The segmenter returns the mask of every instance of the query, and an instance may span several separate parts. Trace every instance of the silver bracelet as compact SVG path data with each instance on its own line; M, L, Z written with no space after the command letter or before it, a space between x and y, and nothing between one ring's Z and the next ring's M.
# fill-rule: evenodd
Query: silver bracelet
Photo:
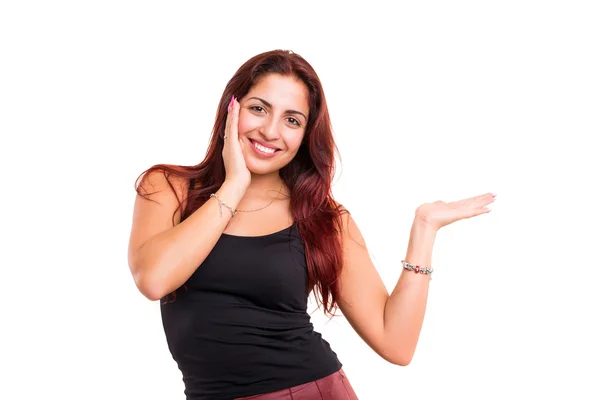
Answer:
M213 196L219 203L219 209L221 218L223 216L222 211L222 206L224 206L228 208L231 212L233 218L234 217L236 213L236 211L226 204L220 199L218 197L215 193L213 193L209 196L212 198Z
M404 260L401 261L401 262L404 269L411 271L414 271L415 273L426 274L430 275L430 279L431 279L431 275L433 272L433 268L424 268L417 265L414 265L409 263Z

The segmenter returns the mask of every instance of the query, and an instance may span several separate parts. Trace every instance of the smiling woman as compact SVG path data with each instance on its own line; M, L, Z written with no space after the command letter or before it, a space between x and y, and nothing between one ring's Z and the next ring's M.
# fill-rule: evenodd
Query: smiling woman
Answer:
M229 81L220 100L206 158L196 166L154 165L139 177L129 249L129 265L139 291L152 300L160 300L164 330L170 351L183 375L187 399L323 399L357 399L340 361L326 340L314 330L307 312L308 297L312 291L326 314L333 315L338 306L360 337L381 357L396 365L407 365L413 356L424 316L429 281L431 253L437 229L455 221L485 213L494 196L487 194L452 203L436 202L419 206L412 229L404 269L391 296L371 261L359 230L349 213L333 199L331 191L336 151L328 110L320 80L308 62L293 52L277 50L257 55L243 64Z
M248 146L257 157L246 157L246 164L248 169L257 173L263 173L274 168L281 169L294 158L302 142L309 113L308 91L303 82L295 77L277 74L268 74L261 78L240 101L239 122L238 127L240 143L244 146ZM273 158L268 163L260 161Z

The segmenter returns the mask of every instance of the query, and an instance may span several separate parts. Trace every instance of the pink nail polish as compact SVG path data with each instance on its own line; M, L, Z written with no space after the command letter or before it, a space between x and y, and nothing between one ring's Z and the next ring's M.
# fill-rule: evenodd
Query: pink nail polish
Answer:
M231 112L231 110L233 106L234 100L234 96L232 96L230 102L228 106L228 112Z

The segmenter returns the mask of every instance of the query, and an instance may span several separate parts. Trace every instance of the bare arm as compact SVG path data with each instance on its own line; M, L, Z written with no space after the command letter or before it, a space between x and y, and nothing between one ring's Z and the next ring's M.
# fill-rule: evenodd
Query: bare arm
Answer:
M178 178L174 178L172 183L178 194L174 194L162 172L157 172L149 175L142 183L151 200L147 200L138 195L135 202L133 220L128 253L129 266L138 289L149 299L157 300L183 285L210 253L232 217L230 210L220 205L217 199L211 198L181 223L181 208L175 216L174 227L172 217L179 204L177 197L184 200L184 195L187 191L187 183ZM243 197L250 182L250 173L246 166L238 135L239 103L232 97L228 109L222 154L226 175L225 181L216 193L217 197L234 210Z
M223 214L220 216L219 205L217 199L210 199L184 221L180 223L181 215L180 210L176 216L176 225L172 226L172 216L178 205L177 199L160 171L148 177L146 185L151 186L153 194L148 197L154 201L147 200L138 195L135 202L132 228L130 237L128 257L130 269L136 284L141 293L151 300L157 300L184 284L204 260L213 248L232 217L228 208L222 207ZM244 195L245 187L226 181L216 193L219 198L234 209ZM184 192L186 187L178 181L174 186Z
M403 269L400 277L385 306L384 313L384 333L388 341L395 344L391 347L396 349L395 358L397 365L408 365L414 354L424 319L429 286L430 276L407 271ZM423 267L431 267L431 258L436 235L436 231L418 218L415 218L411 230L405 260Z
M345 316L362 339L377 353L389 362L399 365L408 365L414 355L424 318L429 286L429 279L427 275L402 270L398 281L390 296L369 256L366 245L358 227L349 215L342 233L344 263L341 278L339 306ZM438 202L425 204L418 208L411 231L405 261L424 267L430 267L433 247L436 234L441 227L459 220L487 213L489 209L485 206L491 203L494 198L491 193L451 203Z
M366 244L358 227L352 218L348 214L343 235L344 263L341 282L339 306L349 322L365 342L381 357L396 365L408 365L416 346L424 318L429 284L429 276L403 271L395 288L390 296L369 256ZM423 224L416 218L411 231L406 260L420 260L418 265L429 266L436 232Z

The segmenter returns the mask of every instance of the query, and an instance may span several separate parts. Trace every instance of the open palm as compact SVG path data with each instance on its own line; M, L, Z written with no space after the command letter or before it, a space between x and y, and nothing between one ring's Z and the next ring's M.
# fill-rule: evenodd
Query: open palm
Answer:
M447 203L442 201L438 201L431 203L426 203L418 207L415 215L437 230L456 221L480 215L491 211L487 206L495 200L495 194L488 193L478 196L472 197L457 201Z

